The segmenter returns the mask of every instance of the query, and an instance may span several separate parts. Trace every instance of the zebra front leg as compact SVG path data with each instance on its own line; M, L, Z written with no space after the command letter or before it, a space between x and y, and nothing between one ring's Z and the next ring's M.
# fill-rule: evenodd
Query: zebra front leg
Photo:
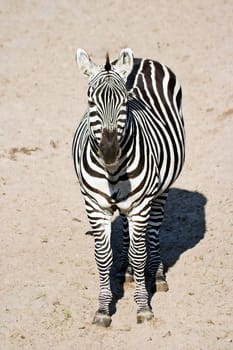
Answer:
M110 304L112 300L112 293L110 283L110 272L112 265L113 258L112 254L111 243L111 220L112 214L109 212L105 212L99 208L92 208L86 205L87 209L88 216L92 229L95 241L95 258L97 266L99 273L99 307L95 315L93 320L93 324L94 324L106 327L110 326L111 320L109 309Z
M146 287L145 272L145 268L147 259L146 238L146 234L147 224L149 216L149 208L141 212L137 215L129 217L129 231L130 237L129 258L129 262L133 269L134 275L134 279L136 284L136 288L134 297L136 302L138 306L137 317L137 323L141 323L145 321L150 320L154 317L151 307L149 303L149 297L148 292Z

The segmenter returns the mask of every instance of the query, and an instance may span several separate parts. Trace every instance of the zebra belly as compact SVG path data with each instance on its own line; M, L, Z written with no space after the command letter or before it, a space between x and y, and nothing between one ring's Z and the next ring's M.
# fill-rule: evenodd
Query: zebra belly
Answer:
M143 187L139 191L134 181L127 180L125 181L119 181L117 184L113 185L110 184L108 187L110 194L108 202L112 209L114 210L118 209L120 213L125 215L132 214L136 210L138 206L140 206L144 203L145 207L156 195L157 191L157 187L155 184L154 188L150 188L145 194L145 188ZM154 184L158 183L155 178ZM100 200L102 203L104 202Z

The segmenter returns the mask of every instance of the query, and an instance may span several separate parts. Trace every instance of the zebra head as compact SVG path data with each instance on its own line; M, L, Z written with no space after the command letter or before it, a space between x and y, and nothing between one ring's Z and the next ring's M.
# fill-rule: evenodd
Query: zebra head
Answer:
M106 57L106 61L104 65L98 65L93 62L88 54L82 49L77 49L77 62L82 73L89 77L88 92L88 107L89 129L91 137L96 142L98 149L98 153L103 163L106 168L116 165L121 155L121 149L120 145L123 137L126 126L128 93L126 87L126 80L132 69L133 65L133 54L130 48L126 48L121 51L118 60L111 64L107 53Z

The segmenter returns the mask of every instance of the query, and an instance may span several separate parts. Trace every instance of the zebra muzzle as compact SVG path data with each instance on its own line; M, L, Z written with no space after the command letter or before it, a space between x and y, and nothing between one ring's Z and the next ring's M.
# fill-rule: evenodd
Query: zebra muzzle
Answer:
M103 129L102 136L99 147L99 154L101 158L104 162L106 166L112 165L116 164L120 156L121 152L118 140L117 139L117 132L118 131L114 130L113 131L105 129Z

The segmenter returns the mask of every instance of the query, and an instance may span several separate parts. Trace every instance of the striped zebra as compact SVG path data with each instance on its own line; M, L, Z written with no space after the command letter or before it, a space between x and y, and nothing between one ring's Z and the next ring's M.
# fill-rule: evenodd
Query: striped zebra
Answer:
M136 322L140 323L153 318L147 281L152 280L157 289L167 289L159 248L159 231L163 218L165 204L169 188L181 171L184 160L184 128L181 105L182 94L180 85L172 71L164 65L150 59L135 59L130 48L121 50L118 60L111 62L107 53L105 65L96 65L84 50L77 49L77 62L82 73L89 77L88 88L88 106L75 134L72 148L75 167L84 199L87 213L95 241L95 257L99 273L100 288L99 297L99 307L93 319L93 323L107 327L111 322L109 307L112 300L112 294L110 284L110 273L113 260L111 244L111 221L113 213L117 210L123 219L123 246L121 258L121 267L124 272L128 264L132 269L136 286L134 295L138 309Z

